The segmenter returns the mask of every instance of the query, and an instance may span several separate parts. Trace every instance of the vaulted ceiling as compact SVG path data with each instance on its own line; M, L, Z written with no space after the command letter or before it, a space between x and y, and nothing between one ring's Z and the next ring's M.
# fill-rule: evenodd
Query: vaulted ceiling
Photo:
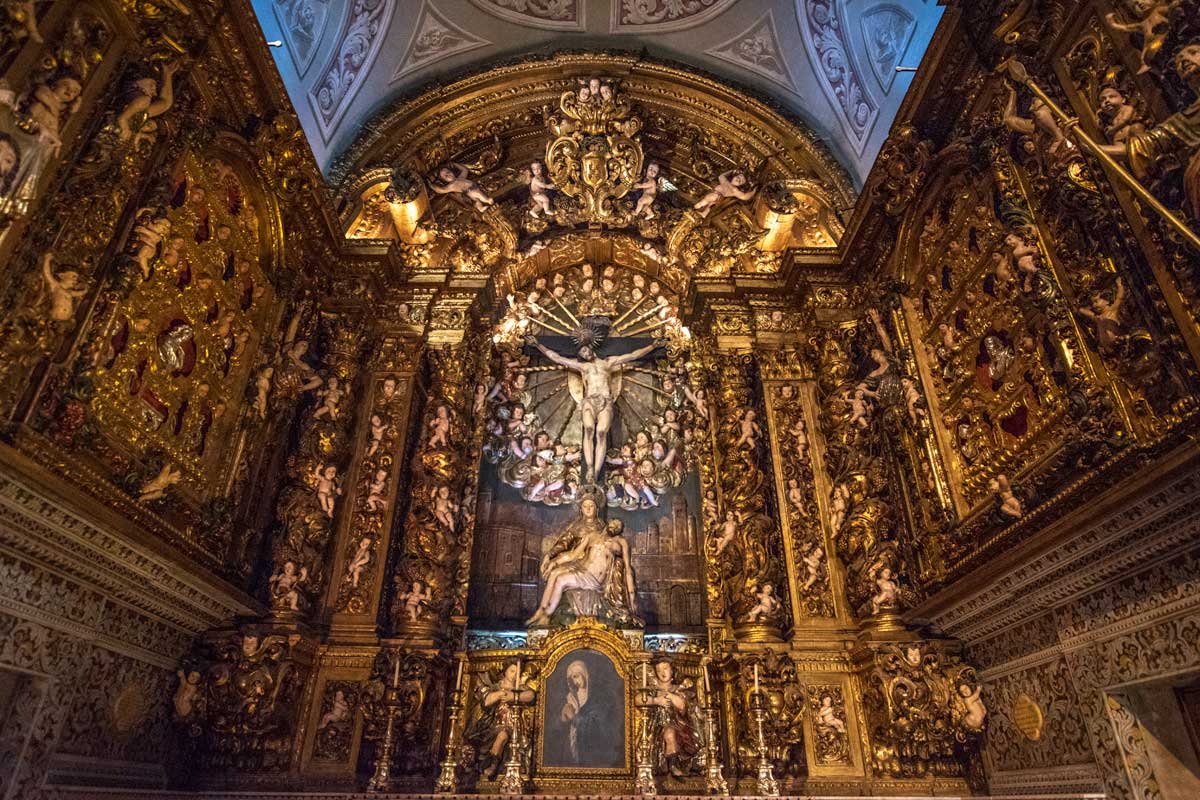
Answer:
M254 0L255 11L278 65L319 163L327 170L376 114L435 83L531 53L592 49L639 53L688 65L766 97L809 126L826 143L859 185L866 177L911 80L911 73L897 72L896 67L917 65L943 12L937 0Z

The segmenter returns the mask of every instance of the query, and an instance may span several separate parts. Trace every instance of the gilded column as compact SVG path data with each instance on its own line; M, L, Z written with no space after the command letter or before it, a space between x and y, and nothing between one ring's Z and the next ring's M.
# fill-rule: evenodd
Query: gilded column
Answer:
M346 512L339 518L338 535L332 558L332 576L325 599L325 613L330 623L332 640L377 643L376 622L385 573L383 565L389 546L398 506L402 506L405 483L403 466L417 399L417 371L423 346L418 336L411 332L391 329L379 336L375 349L368 362L351 469L347 475L347 488L344 498Z
M315 600L321 596L330 579L328 552L335 526L336 512L346 507L344 477L350 456L350 435L353 412L349 397L357 375L363 335L355 319L325 314L320 321L326 353L324 374L319 373L303 359L308 345L302 337L288 344L289 357L279 387L285 393L314 393L314 401L301 424L300 443L288 462L288 482L277 504L278 529L272 548L272 571L268 583L273 617L295 619L307 616Z
M399 637L443 641L450 618L464 613L467 572L474 521L474 496L477 486L478 460L477 439L472 398L482 347L470 310L474 295L452 295L435 301L428 336L429 393L417 436L418 445L411 462L412 484L410 506L404 522L403 535L393 577L396 587L390 610L392 628Z
M718 519L705 545L711 573L720 576L723 608L739 640L751 642L780 641L791 624L791 603L783 540L778 520L766 422L755 356L744 347L750 328L750 318L738 306L714 307L714 330L718 333L717 384L717 413L712 432L718 494Z

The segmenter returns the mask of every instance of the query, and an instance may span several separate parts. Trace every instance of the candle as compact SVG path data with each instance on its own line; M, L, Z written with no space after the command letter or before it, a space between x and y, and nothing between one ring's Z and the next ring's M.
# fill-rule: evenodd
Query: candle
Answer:
M703 681L706 694L711 696L711 687L708 668L708 663L707 660L702 663L703 675Z
M398 686L400 666L400 659L398 651L395 656L393 676L393 688L397 688Z
M755 694L759 693L759 671L758 666L759 665L755 664L753 669L754 685L754 692Z
M521 684L522 660L519 656L517 659L517 672L515 686L514 696L519 698L519 693Z
M644 662L642 665L642 689L646 689L648 685L648 675L647 666Z
M462 687L464 660L459 660L456 680L455 685L456 691L461 691Z

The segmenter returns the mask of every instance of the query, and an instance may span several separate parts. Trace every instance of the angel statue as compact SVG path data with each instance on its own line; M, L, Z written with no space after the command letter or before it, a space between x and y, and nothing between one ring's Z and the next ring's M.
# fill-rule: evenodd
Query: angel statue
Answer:
M636 592L629 545L623 536L624 523L616 518L605 525L598 515L599 505L595 496L586 493L579 502L580 516L566 527L543 558L540 572L546 583L537 611L527 621L528 626L548 626L564 598L576 616L591 616L604 619L625 627L640 627L643 623L632 613Z
M623 366L634 362L648 355L658 347L657 342L620 356L599 357L592 346L601 338L592 331L590 336L576 338L579 343L578 359L568 358L544 346L532 336L527 339L527 343L533 345L549 360L569 370L568 384L571 395L579 407L583 428L583 456L585 467L584 478L595 485L608 449L608 435L613 420L615 406L622 389Z
M514 731L520 711L518 706L532 704L535 698L535 692L521 674L520 666L515 660L506 663L501 677L493 681L486 675L481 676L481 681L475 692L479 700L480 714L468 727L464 738L475 747L478 754L480 773L494 780L507 760L506 750L514 738Z
M732 170L721 174L718 178L718 182L694 205L693 210L706 217L713 207L722 200L731 197L743 201L748 201L754 197L756 189L752 188L745 173L737 170Z
M676 187L665 177L661 175L661 167L656 163L652 162L647 165L643 180L635 184L633 188L642 191L633 213L635 217L643 217L647 220L654 220L657 216L653 207L659 191L670 192L675 191Z
M437 174L439 180L430 180L429 185L434 192L440 194L458 194L465 195L474 205L478 211L483 212L494 204L494 199L487 195L477 183L469 178L469 169L464 165L452 162L440 168Z
M552 201L550 191L557 187L547 175L544 165L539 161L535 161L530 164L529 182L531 203L532 207L531 212L534 217L542 218L553 214Z

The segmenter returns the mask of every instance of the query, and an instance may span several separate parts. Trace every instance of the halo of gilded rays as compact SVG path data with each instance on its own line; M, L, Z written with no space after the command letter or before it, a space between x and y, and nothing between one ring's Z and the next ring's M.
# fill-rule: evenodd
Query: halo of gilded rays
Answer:
M610 506L630 509L657 504L660 498L684 480L690 431L698 423L684 362L691 335L679 319L675 293L655 278L615 265L595 266L585 263L537 277L523 292L507 296L507 311L495 327L493 337L496 353L491 382L480 388L487 411L488 434L484 450L503 482L520 490L526 500L553 506L575 501L582 490L581 466L578 454L582 424L577 397L573 396L571 371L561 366L533 360L526 346L528 337L565 337L576 347L585 344L600 348L616 339L656 340L663 348L645 360L622 367L613 430L620 438L609 438L605 472L601 482ZM641 491L626 490L626 485L641 487Z

